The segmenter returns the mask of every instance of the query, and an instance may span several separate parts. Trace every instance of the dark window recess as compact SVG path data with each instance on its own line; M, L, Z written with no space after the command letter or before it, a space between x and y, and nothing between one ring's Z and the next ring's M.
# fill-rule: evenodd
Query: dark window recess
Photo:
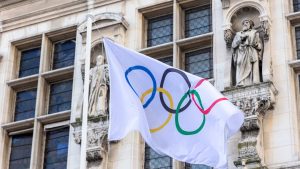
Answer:
M36 99L37 90L36 89L32 89L32 90L23 91L21 92L17 92L16 96L16 100L15 111L14 121L17 121L26 119L33 118L35 113Z
M201 77L204 78L208 79L213 78L213 64L212 49L210 48L205 48L207 49L203 49L192 52L186 53L185 58L185 69L186 71Z
M66 169L67 167L68 146L69 136L69 129L67 126L66 128L56 129L58 130L48 131L46 134L45 157L44 158L44 169Z
M9 169L29 169L30 167L31 150L32 146L32 133L28 134L26 134L16 135L12 136L11 150L9 166Z
M168 57L159 58L158 60L170 66L173 66L173 57L172 56L168 56Z
M54 49L53 65L53 69L57 69L73 65L74 64L75 48L75 40L66 40L68 41L59 42L55 44Z
M205 5L207 6L204 6L192 9L186 10L185 15L185 37L190 37L211 32L212 26L212 21L211 23L212 18L211 13L211 9L210 5Z
M63 82L57 83L51 85L50 90L49 109L48 114L50 114L67 110L70 110L71 108L72 87L72 81L67 81Z
M185 163L185 169L212 169L214 168L205 165L197 164L193 164Z
M173 15L171 14L169 15L168 15L152 19L148 19L147 41L147 46L149 47L165 43L169 42L173 40Z
M39 72L40 56L40 48L34 48L36 49L32 49L24 51L21 52L20 66L19 71L19 77L25 77L31 75L37 74Z
M151 148L147 145L146 144L145 151L145 169L172 169L172 158L167 156L161 155L157 153Z
M300 0L293 0L293 4L294 12L296 12L300 11Z
M297 55L297 59L300 59L300 27L296 27L295 30L296 37L296 41Z

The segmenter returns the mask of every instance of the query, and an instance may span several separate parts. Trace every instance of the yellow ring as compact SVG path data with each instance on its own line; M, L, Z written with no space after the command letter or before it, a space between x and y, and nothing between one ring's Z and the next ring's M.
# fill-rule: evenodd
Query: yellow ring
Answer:
M150 129L150 132L153 133L158 131L165 127L169 122L171 119L172 115L173 114L169 112L169 114L165 122L160 126L159 127ZM166 95L169 100L170 104L170 108L173 109L174 105L173 100L169 92L162 88L157 88L157 91L162 93ZM146 96L151 93L152 93L153 88L151 88L149 89L142 94L140 98L141 102L143 103L145 96Z

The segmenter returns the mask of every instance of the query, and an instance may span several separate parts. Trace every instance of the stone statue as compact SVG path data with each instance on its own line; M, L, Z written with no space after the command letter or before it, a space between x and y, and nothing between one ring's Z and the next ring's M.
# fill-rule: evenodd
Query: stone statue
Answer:
M89 117L100 117L107 116L107 111L108 107L107 100L109 80L108 69L108 65L104 63L104 56L100 55L98 55L96 59L96 66L90 69L90 82L89 89L90 87L89 100L89 109L88 113Z
M233 61L233 69L235 70L233 75L233 79L235 83L235 86L243 86L260 83L259 61L262 57L262 43L259 36L259 32L257 30L253 29L254 25L253 21L249 19L242 20L242 31L238 32L234 38L232 44L233 53L232 57Z

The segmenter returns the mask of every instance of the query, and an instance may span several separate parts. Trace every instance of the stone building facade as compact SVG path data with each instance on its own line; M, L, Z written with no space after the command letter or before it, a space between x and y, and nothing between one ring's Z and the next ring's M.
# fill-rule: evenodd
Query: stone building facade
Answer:
M239 168L300 168L300 109L299 105L300 81L300 0L125 0L0 0L0 169L28 168L32 169L55 168L80 169L82 143L86 143L86 168L96 169L184 169L211 168L207 166L186 164L156 153L146 145L139 133L133 132L124 139L116 142L108 142L106 137L109 117L106 100L109 93L106 73L107 69L105 62L97 66L98 55L105 56L102 38L108 37L118 43L157 59L165 63L208 79L230 100L245 112L245 121L241 129L228 143L228 169ZM260 57L247 63L253 66L257 60L259 81L237 86L235 67L233 56L234 51L233 42L236 36L244 30L242 24L247 17L253 24L253 28L257 33L261 46L258 51ZM87 34L91 34L90 68L101 73L100 100L94 111L88 112L87 139L82 141L83 113L84 106L90 101L84 98L85 63L88 46ZM91 73L88 78L92 80L99 77ZM87 21L92 20L91 26Z

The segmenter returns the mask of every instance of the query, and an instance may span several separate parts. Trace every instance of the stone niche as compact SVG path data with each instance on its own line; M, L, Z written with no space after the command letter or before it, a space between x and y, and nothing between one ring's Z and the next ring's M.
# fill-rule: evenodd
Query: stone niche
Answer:
M124 45L125 35L128 25L121 13L102 13L91 17L93 18L92 31L92 41L90 71L90 79L89 100L83 100L83 89L85 60L86 30L86 22L84 22L78 26L77 37L77 46L79 46L81 53L78 59L77 58L78 63L75 68L76 78L75 76L76 83L75 83L78 94L76 96L76 109L73 113L72 111L73 121L72 125L74 129L73 134L75 143L82 144L81 140L82 136L81 130L82 128L82 114L83 102L88 102L89 106L87 133L87 148L86 152L87 168L90 169L107 169L108 165L108 142L107 138L108 126L108 108L109 82L107 62L105 56L104 46L102 42L103 37L107 37L116 42ZM94 81L97 87L91 88L93 81ZM101 65L96 63L101 59ZM99 57L100 54L103 57Z
M224 38L226 45L227 50L226 59L227 60L225 68L227 70L225 76L225 88L230 87L235 85L234 76L234 72L232 71L233 55L233 41L238 32L242 31L242 21L246 19L246 18L252 20L255 26L251 29L257 30L259 34L259 38L262 43L261 56L259 59L259 64L260 82L272 82L272 63L269 39L270 37L270 32L271 24L269 16L269 11L266 6L268 6L267 1L259 1L261 2L253 1L242 1L244 2L239 1L234 4L227 0L222 0L223 4L224 5L228 4L227 8L223 10L225 15L223 28L224 32ZM228 72L232 72L229 74L228 76Z
M272 82L266 82L249 86L239 87L233 87L223 92L223 93L230 101L241 109L245 114L245 120L240 130L241 132L241 138L238 144L238 159L234 160L234 165L239 168L255 169L260 168L265 168L264 158L263 135L263 118L266 113L271 113L273 106L275 103L275 96L277 95L277 91L274 86Z
M268 1L263 0L259 1L255 0L251 1L238 1L222 0L224 6L223 11L226 16L224 23L224 39L226 43L227 55L226 72L231 72L228 77L228 73L225 76L225 89L223 93L230 101L241 109L245 114L245 120L241 128L241 137L236 146L238 147L237 158L233 160L236 167L241 169L244 168L251 169L266 168L264 160L263 123L265 114L272 112L273 105L275 104L275 98L277 91L272 82L272 66L269 42L270 23L268 6Z

